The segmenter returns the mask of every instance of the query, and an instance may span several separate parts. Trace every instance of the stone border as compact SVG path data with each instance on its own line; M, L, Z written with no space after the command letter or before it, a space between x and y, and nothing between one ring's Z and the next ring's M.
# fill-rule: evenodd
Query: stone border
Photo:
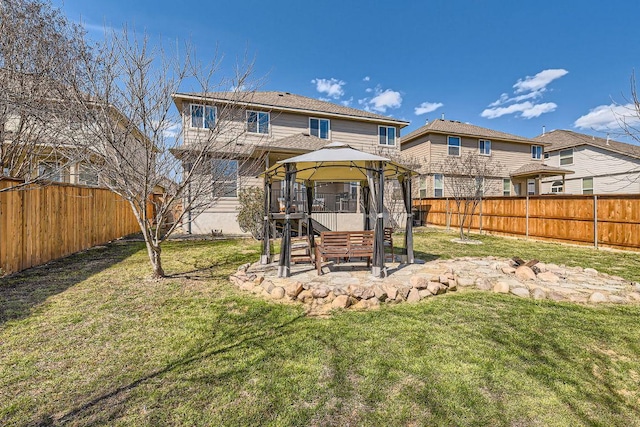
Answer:
M513 261L505 259L466 257L407 266L385 279L370 279L364 283L354 284L352 279L348 285L332 286L327 283L303 283L294 278L276 279L251 270L259 270L259 266L247 263L239 267L236 273L230 276L230 280L242 290L283 302L300 302L308 306L309 312L325 314L334 309L376 309L383 303L417 302L423 299L455 291L459 288L468 288L507 294L538 300L545 299L578 303L640 303L640 283L632 283L620 277L603 274L591 268L569 267L561 265L538 263L535 269L524 266L517 267Z

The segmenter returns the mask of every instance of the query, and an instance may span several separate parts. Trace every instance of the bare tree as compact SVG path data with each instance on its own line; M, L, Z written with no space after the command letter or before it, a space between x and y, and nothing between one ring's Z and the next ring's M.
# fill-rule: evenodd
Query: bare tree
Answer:
M68 102L71 97L69 88L77 85L84 75L80 58L88 53L81 27L70 22L46 0L0 0L0 88L0 176L5 175L25 179L27 184L39 178L33 169L39 161L50 166L42 178L49 179L60 175L60 169L65 166L67 159L60 149L68 135L72 107Z
M244 132L244 127L238 128L242 100L250 96L249 86L250 64L241 65L233 78L217 80L215 87L212 82L217 75L219 62L215 60L204 67L196 62L194 54L187 48L182 58L167 53L160 45L152 46L147 37L138 37L125 29L121 32L111 32L105 35L106 41L85 63L88 70L87 87L77 91L77 102L85 107L82 114L84 122L82 137L75 141L75 159L95 174L99 183L123 197L130 204L142 231L154 277L165 276L161 258L161 244L185 220L191 220L222 197L236 190L235 176L245 161L250 159L249 147L237 143ZM171 97L189 83L199 95L217 89L236 88L227 93L230 102L208 109L206 96L201 100L202 108L196 115L200 131L184 134L183 113L175 108ZM175 204L183 204L177 212Z
M459 157L447 156L440 165L440 172L445 176L444 180L445 189L449 196L453 198L456 206L459 223L460 239L464 240L468 239L468 233L471 227L472 217L484 195L494 193L500 185L499 172L501 168L500 164L489 157L485 157L473 152L468 152ZM465 236L465 224L468 228Z

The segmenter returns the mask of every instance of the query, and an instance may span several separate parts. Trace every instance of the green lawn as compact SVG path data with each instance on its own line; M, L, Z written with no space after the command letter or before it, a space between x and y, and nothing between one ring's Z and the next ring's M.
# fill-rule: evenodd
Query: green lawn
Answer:
M275 425L292 426L317 425L386 426L429 425L550 426L558 425L640 426L640 306L588 306L532 300L472 291L446 294L414 305L400 304L369 312L342 312L327 318L306 317L301 306L273 303L239 292L225 279L240 263L258 259L259 245L243 240L220 242L176 242L165 245L165 269L175 276L164 280L149 280L146 253L140 243L122 243L96 249L0 281L0 425ZM462 246L448 242L455 234L418 231L415 246L422 258L487 255L534 257L549 262L586 265L638 280L640 255L481 236L483 246Z

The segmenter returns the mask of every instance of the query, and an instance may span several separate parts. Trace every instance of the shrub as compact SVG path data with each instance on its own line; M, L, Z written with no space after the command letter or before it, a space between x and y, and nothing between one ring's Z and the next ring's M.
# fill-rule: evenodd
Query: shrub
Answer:
M264 207L264 191L261 187L246 187L240 190L238 195L239 207L239 212L237 218L240 227L243 232L250 232L253 237L258 240L262 240L263 229Z

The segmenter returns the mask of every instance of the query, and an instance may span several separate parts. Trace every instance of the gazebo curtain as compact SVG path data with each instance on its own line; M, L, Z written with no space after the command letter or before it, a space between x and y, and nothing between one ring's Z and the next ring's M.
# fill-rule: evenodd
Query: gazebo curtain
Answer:
M407 257L407 263L414 263L413 242L413 232L412 228L413 226L412 201L412 183L411 176L401 175L398 179L402 188L403 200L407 216L405 230L405 234L404 238Z
M270 180L265 179L264 188L264 205L263 236L263 246L261 260L261 264L269 264L271 261L270 230L270 224L269 217L270 213L271 197L272 184Z
M372 275L376 277L383 277L386 273L384 263L384 162L375 162L372 168L368 168L368 179L370 182L371 194L371 199L373 202L373 210L376 215L376 220L374 230L373 265L372 270ZM374 181L372 186L371 181Z
M305 181L306 191L306 203L307 225L307 230L311 252L313 250L315 243L314 237L313 222L311 215L313 206L314 196L314 189L313 182L309 181Z
M280 253L278 277L290 277L291 252L291 224L290 213L291 215L292 190L295 179L296 172L292 164L288 163L286 166L286 170L284 184L285 214L285 219L284 223L283 236Z
M371 209L371 192L370 187L368 181L361 181L362 197L365 217L364 220L364 230L371 230L371 221L370 217Z

